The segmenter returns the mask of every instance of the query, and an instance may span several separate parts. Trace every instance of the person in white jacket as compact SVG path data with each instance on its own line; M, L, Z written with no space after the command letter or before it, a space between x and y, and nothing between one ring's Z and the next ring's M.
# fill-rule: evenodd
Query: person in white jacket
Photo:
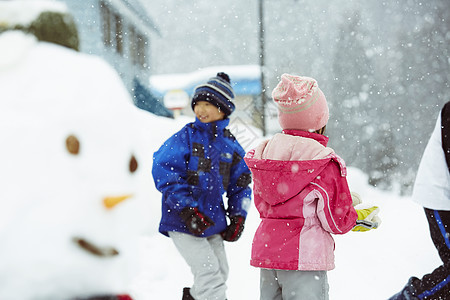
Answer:
M431 273L426 275L421 280L415 277L411 277L403 290L390 298L390 300L417 299L450 299L450 289L450 174L450 102L446 102L438 117L435 128L425 149L419 167L414 186L412 199L423 206L429 225L431 237L436 248L443 263Z

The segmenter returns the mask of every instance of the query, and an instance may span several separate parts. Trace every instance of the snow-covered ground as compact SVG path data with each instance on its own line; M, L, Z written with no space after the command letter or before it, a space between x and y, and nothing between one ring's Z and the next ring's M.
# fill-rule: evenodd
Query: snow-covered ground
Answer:
M366 184L367 176L356 169L349 168L349 182L351 189L361 194L364 203L378 205L381 209L380 215L382 223L379 229L368 232L353 232L340 236L335 236L336 246L336 269L328 273L330 288L330 299L343 300L374 300L387 299L402 288L410 276L421 276L431 271L441 263L436 251L429 236L427 223L422 208L410 201L409 197L402 197L374 189ZM183 286L189 286L192 282L192 277L188 268L173 246L170 240L155 232L142 239L142 271L134 281L133 288L137 299L181 299L181 290ZM228 299L259 300L259 270L249 265L252 238L260 220L256 210L253 206L247 219L245 232L239 241L226 244L230 267L230 277L228 283ZM155 194L154 202L159 200L159 195Z
M117 74L101 60L54 45L43 43L17 32L0 33L0 218L0 300L57 299L99 291L117 293L128 289L135 299L181 299L182 288L193 283L190 271L169 239L158 233L161 195L154 187L151 175L152 153L172 134L190 120L186 118L172 120L155 116L134 107ZM381 227L375 231L336 236L336 269L329 273L330 299L385 299L402 288L411 275L420 276L434 269L440 262L429 235L423 210L408 198L377 190L367 185L367 176L356 169L349 168L349 187L361 195L365 204L374 204L380 207ZM238 242L226 244L230 267L228 298L238 300L259 299L259 270L249 265L252 238L260 219L253 206L249 213L244 234ZM73 236L81 236L102 246L116 246L123 258L119 263L111 263L110 258L99 258L86 253L72 241ZM110 212L100 205L104 195L134 195ZM65 149L65 138L69 135L76 135L81 143L78 156ZM130 175L129 162L134 155L139 163L138 171ZM243 139L248 138L245 128L232 128ZM248 151L260 137L251 143L245 142ZM134 250L139 250L139 255L132 255ZM129 269L134 264L139 269Z

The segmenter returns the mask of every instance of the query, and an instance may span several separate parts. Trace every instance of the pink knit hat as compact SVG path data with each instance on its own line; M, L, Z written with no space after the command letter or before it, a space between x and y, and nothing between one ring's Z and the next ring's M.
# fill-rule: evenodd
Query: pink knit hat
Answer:
M323 93L319 88L316 79L287 74L282 74L281 80L273 91L272 96L278 108L278 119L282 129L294 129L312 132L322 128L328 123L329 113L327 102Z

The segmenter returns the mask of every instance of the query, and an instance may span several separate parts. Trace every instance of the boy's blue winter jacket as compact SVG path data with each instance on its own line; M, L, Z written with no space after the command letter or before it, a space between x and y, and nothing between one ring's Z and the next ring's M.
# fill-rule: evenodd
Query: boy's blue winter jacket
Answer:
M206 237L215 234L223 232L227 228L226 213L230 216L239 215L246 217L250 204L251 190L248 185L251 181L251 174L243 159L245 152L238 142L226 127L229 123L229 119L222 120L210 123L203 123L197 119L193 123L189 123L167 140L154 154L152 172L156 187L162 194L162 215L159 230L163 235L168 235L167 231L189 232L179 214L184 207L196 207L214 221L215 225L207 229L202 236ZM226 209L222 195L226 192L228 200Z

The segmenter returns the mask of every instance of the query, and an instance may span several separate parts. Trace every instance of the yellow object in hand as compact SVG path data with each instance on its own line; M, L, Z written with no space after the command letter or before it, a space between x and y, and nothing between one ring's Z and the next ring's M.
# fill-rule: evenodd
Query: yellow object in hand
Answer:
M356 209L356 210L358 217L356 224L352 230L357 232L360 231L369 231L369 230L378 228L382 220L378 217L379 209L377 206L373 206L373 207L365 209Z

